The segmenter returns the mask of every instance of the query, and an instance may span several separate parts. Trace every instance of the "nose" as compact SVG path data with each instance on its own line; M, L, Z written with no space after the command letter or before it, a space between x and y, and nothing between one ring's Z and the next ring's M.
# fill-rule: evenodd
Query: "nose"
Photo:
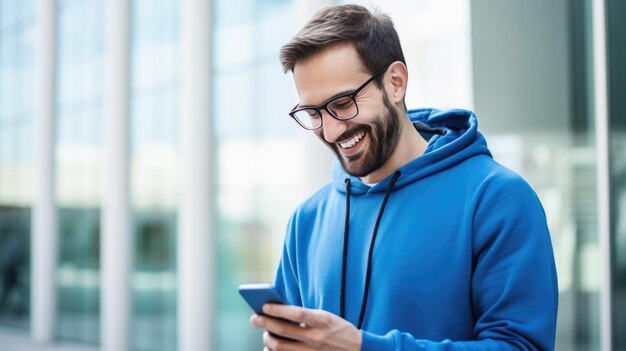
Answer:
M346 131L347 127L347 122L338 120L329 114L328 111L322 110L322 120L323 124L321 129L322 131L322 138L329 143L335 143L340 136Z

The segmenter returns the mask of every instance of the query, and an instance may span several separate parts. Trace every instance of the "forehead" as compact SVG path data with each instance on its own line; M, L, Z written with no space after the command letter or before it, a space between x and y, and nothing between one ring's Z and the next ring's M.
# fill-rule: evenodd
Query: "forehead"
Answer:
M302 61L299 61L294 67L293 77L299 97L301 105L311 105L321 103L330 97L338 93L355 89L365 80L370 76L366 70L356 50L352 44L337 44L326 49Z

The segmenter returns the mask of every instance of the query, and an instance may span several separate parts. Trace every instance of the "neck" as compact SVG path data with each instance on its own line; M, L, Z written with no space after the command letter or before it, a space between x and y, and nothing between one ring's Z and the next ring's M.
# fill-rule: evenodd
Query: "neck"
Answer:
M411 161L422 155L428 146L428 142L424 139L414 127L404 111L404 116L401 117L402 121L400 136L397 146L389 158L382 167L364 177L361 177L361 181L367 184L373 184L379 182L386 177Z

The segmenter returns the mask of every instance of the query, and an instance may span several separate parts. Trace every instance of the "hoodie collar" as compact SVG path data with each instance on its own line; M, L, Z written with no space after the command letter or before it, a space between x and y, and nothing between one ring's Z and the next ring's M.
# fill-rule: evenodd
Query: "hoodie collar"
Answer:
M432 175L463 161L468 158L478 155L484 155L491 156L484 138L478 130L478 123L475 114L469 110L457 109L442 111L430 108L408 110L409 119L416 125L423 124L434 129L444 130L444 135L419 131L429 144L423 155L411 161L399 169L402 173L393 186L394 190L417 181L425 177ZM372 187L365 184L357 177L349 176L343 169L339 161L335 159L333 165L333 185L338 192L345 193L345 180L350 177L351 191L354 196L369 193L385 192L389 186L393 173Z

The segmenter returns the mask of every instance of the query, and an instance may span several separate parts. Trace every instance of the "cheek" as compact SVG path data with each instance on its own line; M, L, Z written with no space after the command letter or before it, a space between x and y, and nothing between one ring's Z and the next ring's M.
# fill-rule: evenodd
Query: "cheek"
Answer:
M359 114L354 120L355 125L362 127L368 130L372 128L374 122L375 122L379 119L381 115L379 111L377 110L372 109L364 111L363 112L363 113L360 112Z
M368 101L367 103L363 103L359 104L359 111L357 116L352 120L356 123L365 124L369 124L373 121L384 115L385 111L385 106L383 101L378 102L372 101Z

